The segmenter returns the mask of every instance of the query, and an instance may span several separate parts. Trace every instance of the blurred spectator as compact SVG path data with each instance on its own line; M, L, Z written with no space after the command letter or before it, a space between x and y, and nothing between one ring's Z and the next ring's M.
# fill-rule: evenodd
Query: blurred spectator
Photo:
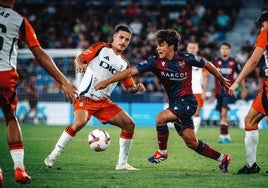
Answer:
M249 54L247 50L247 47L246 46L242 46L239 52L236 54L235 58L238 62L239 63L240 63L242 67L243 67L247 60L249 56Z
M257 34L258 31L256 27L254 26L246 36L245 35L244 41L248 43L249 43L250 46L253 46L254 45L256 40Z
M138 35L138 37L141 33L143 28L143 24L137 16L134 20L135 21L130 22L130 23L129 25L132 30L132 31L134 35Z

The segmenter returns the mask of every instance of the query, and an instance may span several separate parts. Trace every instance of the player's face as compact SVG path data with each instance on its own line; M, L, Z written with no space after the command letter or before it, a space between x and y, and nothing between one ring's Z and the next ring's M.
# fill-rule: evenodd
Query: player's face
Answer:
M222 58L228 58L230 54L230 48L226 45L222 45L220 48L220 53Z
M112 46L115 51L116 54L119 54L123 52L128 46L131 39L131 34L127 32L123 31L118 31L120 32L115 33L113 37L113 39Z
M197 55L198 49L198 45L195 43L188 43L187 45L187 49L186 49L188 53L193 53L191 54Z
M165 42L167 41L162 42L162 43L157 45L157 52L159 56L161 59L164 58L170 60L173 58L174 52L173 46L174 45L170 46Z
M268 29L268 21L264 21L261 25L261 31L267 29Z

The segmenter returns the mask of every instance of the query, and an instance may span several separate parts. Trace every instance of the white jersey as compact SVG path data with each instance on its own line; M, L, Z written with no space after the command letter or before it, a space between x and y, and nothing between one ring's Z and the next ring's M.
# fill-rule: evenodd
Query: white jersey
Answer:
M88 65L85 73L78 88L79 94L82 95L86 96L95 100L99 100L107 98L110 96L113 90L116 86L118 82L112 83L108 85L105 89L101 90L95 91L94 86L95 86L97 82L107 79L120 72L124 70L128 67L128 63L120 56L122 55L116 55L113 50L112 48L104 47L100 50L100 51L98 55L91 60Z
M192 86L193 94L198 94L203 93L203 73L202 68L196 67L192 67Z
M34 31L28 20L20 15L15 11L12 8L0 6L0 71L5 71L7 70L16 69L17 65L18 42L19 38L26 42L29 48L30 47L36 46L40 46L39 42L37 39Z

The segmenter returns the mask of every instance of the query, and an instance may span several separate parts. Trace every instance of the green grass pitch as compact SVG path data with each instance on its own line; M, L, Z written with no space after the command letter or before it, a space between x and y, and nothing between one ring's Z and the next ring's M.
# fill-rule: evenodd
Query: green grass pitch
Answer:
M112 126L88 126L82 129L71 143L64 150L58 160L52 168L45 167L43 160L54 147L65 126L27 125L22 125L25 149L25 163L28 173L32 178L32 183L28 185L20 185L14 182L13 171L13 165L7 145L6 136L6 127L0 123L0 165L4 174L4 183L6 188L26 187L33 188L97 188L115 188L136 187L140 188L177 187L207 187L221 187L225 188L234 187L267 187L268 176L264 176L265 171L268 170L268 130L260 130L260 138L257 159L262 169L259 174L247 175L236 175L237 170L243 166L245 162L244 137L244 130L237 128L231 127L230 131L233 142L225 145L217 143L219 127L201 127L198 133L198 137L206 142L216 149L225 153L231 154L233 159L229 168L229 173L223 174L219 172L217 161L206 158L187 148L174 129L170 127L170 137L168 145L169 157L166 161L156 164L149 163L147 158L157 150L156 132L154 127L137 127L135 132L133 145L129 157L129 163L135 167L140 169L140 171L116 171L114 170L118 155L118 140L120 129ZM87 144L87 136L89 132L96 128L103 128L108 131L111 137L111 143L107 150L103 152L95 152L91 150Z

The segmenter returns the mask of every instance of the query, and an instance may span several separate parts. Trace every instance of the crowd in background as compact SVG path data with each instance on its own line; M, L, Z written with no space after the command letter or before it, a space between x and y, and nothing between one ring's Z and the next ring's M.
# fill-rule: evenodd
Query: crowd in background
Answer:
M133 0L126 3L121 3L127 1L114 1L96 5L91 1L40 1L29 8L29 3L17 3L15 9L27 17L35 29L41 44L45 48L59 48L70 49L75 48L86 49L89 45L99 41L110 42L114 26L120 23L126 23L132 28L133 32L132 40L125 54L126 58L133 64L137 63L148 57L153 56L156 52L156 48L155 35L158 29L165 28L169 28L177 30L182 36L182 40L178 50L185 51L185 47L188 41L197 41L200 49L199 54L211 61L217 56L219 44L224 41L226 33L232 30L236 23L239 11L243 5L241 0L189 0L184 4L161 5L155 1L137 1ZM37 81L37 88L43 92L57 92L57 86L53 81L48 79L48 87L44 87L44 78L39 75L46 74L39 71L38 67L33 67L30 62L32 60L25 60L22 64L23 71L30 75L35 76ZM243 65L252 50L252 46L255 40L258 31L254 26L241 43L241 50L235 55L238 61ZM148 92L161 92L163 89L160 85L158 80L149 73L134 78L144 83ZM73 59L59 58L56 63L66 76L73 80L75 76ZM249 79L251 85L258 81L257 75L253 72ZM124 91L119 87L116 92ZM22 49L25 44L19 44ZM256 92L253 88L250 92ZM38 81L43 82L38 85Z

